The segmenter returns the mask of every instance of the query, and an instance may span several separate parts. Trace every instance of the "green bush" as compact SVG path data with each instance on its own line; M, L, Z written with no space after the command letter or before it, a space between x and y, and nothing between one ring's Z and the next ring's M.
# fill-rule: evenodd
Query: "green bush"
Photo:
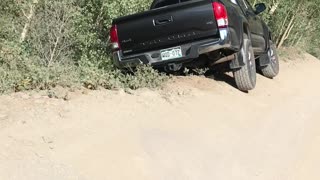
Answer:
M261 16L268 24L271 29L273 38L278 47L286 46L287 47L295 47L307 51L312 54L320 58L319 47L320 47L320 43L319 39L320 35L320 23L319 19L320 15L320 0L310 0L306 1L300 0L264 0L267 6L267 10ZM257 0L249 0L253 5L261 1Z
M117 88L129 88L136 89L142 87L148 87L152 88L158 86L167 79L164 75L149 67L140 67L132 73L125 74L113 66L111 59L111 52L108 45L109 38L108 34L112 19L122 15L131 14L140 11L145 10L149 5L148 1L143 0L135 1L131 0L127 1L115 0L114 1L98 0L87 1L83 0L59 0L55 1L43 0L28 0L17 3L13 0L4 0L0 2L0 13L2 26L0 30L0 93L36 89L49 89L57 86L68 87L76 87L83 86L90 89L96 89L101 86L108 89ZM21 40L26 26L27 30L25 39ZM26 18L31 15L30 19Z

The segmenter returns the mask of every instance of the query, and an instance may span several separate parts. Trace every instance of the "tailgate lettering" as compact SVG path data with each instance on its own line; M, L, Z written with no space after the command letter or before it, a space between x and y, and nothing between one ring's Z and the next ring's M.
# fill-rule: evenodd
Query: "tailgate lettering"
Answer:
M200 33L193 32L189 32L187 33L180 34L169 36L170 37L154 40L148 41L140 43L140 45L144 46L148 46L157 44L167 41L171 41L179 39L189 38L190 37L195 36Z

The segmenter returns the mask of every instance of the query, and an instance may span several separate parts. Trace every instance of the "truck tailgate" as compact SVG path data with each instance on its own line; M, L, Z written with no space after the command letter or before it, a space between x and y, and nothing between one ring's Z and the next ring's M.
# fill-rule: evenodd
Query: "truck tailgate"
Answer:
M211 37L219 36L216 22L214 16L212 5L210 0L205 0L203 1L192 1L153 10L137 14L116 19L113 23L117 25L120 46L124 55L138 53L156 49L160 49L174 46L191 41L199 40Z

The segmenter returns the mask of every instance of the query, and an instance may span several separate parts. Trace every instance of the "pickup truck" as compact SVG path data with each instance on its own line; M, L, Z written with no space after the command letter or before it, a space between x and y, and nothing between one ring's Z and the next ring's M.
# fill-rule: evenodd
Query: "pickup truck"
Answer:
M262 3L256 4L254 9L247 0L154 0L151 6L150 10L140 13L114 19L110 31L110 40L114 63L117 67L123 69L135 67L141 64L148 64L156 68L162 68L169 72L182 70L180 68L192 66L207 67L209 68L221 63L226 64L233 73L237 87L242 91L248 91L254 89L256 85L256 72L258 68L265 77L274 78L279 72L279 62L276 48L272 41L271 31L268 27L258 15L266 10L266 5Z

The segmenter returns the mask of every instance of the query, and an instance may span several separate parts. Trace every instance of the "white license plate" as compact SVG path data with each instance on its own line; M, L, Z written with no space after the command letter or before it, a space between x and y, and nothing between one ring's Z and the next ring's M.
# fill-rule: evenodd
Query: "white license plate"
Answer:
M181 58L182 56L182 52L181 47L173 47L175 48L165 49L160 51L162 61L163 60L168 60L172 59Z

